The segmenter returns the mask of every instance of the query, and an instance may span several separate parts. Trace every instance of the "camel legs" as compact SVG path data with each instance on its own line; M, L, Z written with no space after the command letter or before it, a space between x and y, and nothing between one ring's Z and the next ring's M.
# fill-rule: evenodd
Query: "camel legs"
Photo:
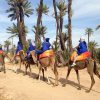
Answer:
M66 78L68 80L69 75L71 70L71 67L68 67L68 70Z
M21 70L21 59L19 62L19 66L20 66L19 70Z
M90 90L85 91L87 92L91 92L90 91L95 83L95 82L93 74L93 70L92 63L88 63L90 64L88 65L87 70L90 76L91 80L91 85L89 89Z
M25 75L27 75L28 64L25 64Z
M95 83L95 81L93 75L90 75L91 79L91 85L89 89L90 90L85 91L87 92L90 92L92 88Z
M36 78L40 80L41 68L43 67L39 64L38 63L39 71L38 76Z
M78 70L75 70L77 77L78 83L79 85L78 90L81 90L80 83L80 79Z
M28 65L30 72L30 77L32 73L31 71L31 67L29 63Z
M4 62L3 67L4 73L6 73L5 64Z
M58 86L58 73L57 68L53 63L52 67L53 73L54 71L55 79L55 84L53 85Z
M44 82L45 80L44 73L44 69L42 68L43 80Z

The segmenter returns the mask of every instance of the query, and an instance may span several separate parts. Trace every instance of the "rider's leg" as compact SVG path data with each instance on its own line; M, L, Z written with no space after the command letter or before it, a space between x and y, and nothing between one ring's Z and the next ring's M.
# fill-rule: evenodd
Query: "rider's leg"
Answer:
M78 54L77 53L74 57L74 60L72 66L71 64L72 67L76 65L76 63L75 63L77 59Z
M35 55L34 51L30 51L30 55L31 54L33 59L36 64L37 61L37 57Z

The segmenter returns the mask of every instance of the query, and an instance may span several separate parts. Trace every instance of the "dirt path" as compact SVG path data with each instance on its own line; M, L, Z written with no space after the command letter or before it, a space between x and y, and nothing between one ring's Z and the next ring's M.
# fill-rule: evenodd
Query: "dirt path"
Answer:
M77 90L77 81L75 72L73 70L72 73L70 75L68 83L64 88L63 85L66 81L65 79L66 75L66 72L67 68L60 68L58 69L59 73L59 85L58 87L54 87L51 85L49 85L45 82L41 80L39 81L35 79L38 72L38 69L36 67L32 66L32 75L30 78L28 75L24 76L23 75L24 67L22 72L21 70L21 73L17 74L15 73L11 70L9 69L12 69L13 65L6 65L7 71L7 73L5 74L2 72L0 72L0 100L99 100L100 98L100 81L95 75L95 80L96 82L94 86L92 91L90 93L86 93L85 91L90 85L90 79L88 74L87 73L86 69L80 71L80 76L82 88L82 90ZM51 80L53 81L54 76L52 72L53 71L48 70L48 75L52 77Z

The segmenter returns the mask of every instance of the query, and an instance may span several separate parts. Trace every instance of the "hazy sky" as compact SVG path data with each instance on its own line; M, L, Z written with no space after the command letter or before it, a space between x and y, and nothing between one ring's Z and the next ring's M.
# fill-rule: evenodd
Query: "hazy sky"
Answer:
M79 40L81 36L84 36L87 41L87 36L83 35L85 34L85 30L87 27L92 28L93 28L94 32L94 34L95 35L91 36L90 40L96 40L94 41L98 42L98 43L100 47L100 29L97 31L95 31L96 26L100 24L100 0L73 0L73 4L72 7L73 11L72 24L72 34L73 42L73 46L77 45ZM6 30L8 26L11 26L13 22L12 23L8 17L7 18L8 14L6 14L6 9L7 11L8 7L6 0L0 0L0 43L3 43L3 41L7 40L10 35L11 34L8 34ZM43 25L47 26L47 34L44 36L49 37L51 38L51 43L54 39L55 41L56 27L55 20L52 16L52 15L54 11L53 12L53 7L52 0L44 0L44 4L47 4L48 8L49 6L49 11L48 16L44 15L43 18ZM36 24L37 16L35 11L33 15L32 15L28 18L25 17L25 24L28 28L29 30L29 34L28 32L27 38L33 39L34 37L34 33L32 31L32 27ZM35 9L40 0L29 0L31 3L32 8ZM64 24L67 24L67 14L64 18ZM17 43L18 39L16 38L14 38L15 45ZM57 1L59 0L55 0ZM67 0L66 1L67 3Z

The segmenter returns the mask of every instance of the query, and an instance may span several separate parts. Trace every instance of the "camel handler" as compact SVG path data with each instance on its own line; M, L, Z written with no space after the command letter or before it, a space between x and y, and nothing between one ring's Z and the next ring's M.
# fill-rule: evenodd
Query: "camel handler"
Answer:
M85 41L84 37L81 37L79 41L79 44L75 49L77 53L76 54L74 57L74 60L72 65L70 66L72 67L76 65L76 63L75 63L77 59L78 55L79 55L87 51L88 51L86 42Z

